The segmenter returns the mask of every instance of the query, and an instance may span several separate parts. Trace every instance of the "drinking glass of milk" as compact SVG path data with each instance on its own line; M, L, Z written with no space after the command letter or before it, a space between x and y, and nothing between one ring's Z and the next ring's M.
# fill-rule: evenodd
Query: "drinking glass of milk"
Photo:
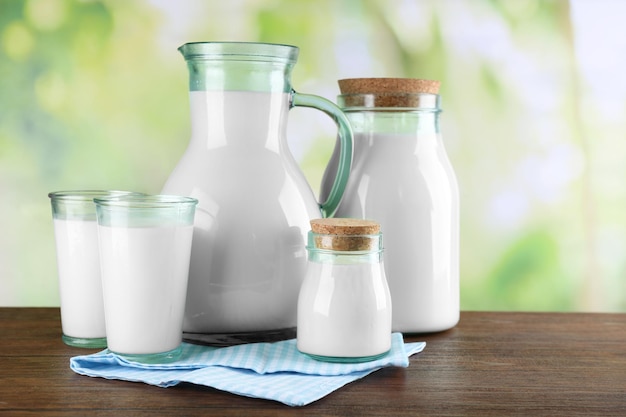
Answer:
M133 193L121 191L87 190L50 192L48 195L51 200L56 250L62 326L62 339L67 345L90 348L107 347L103 304L97 232L96 210L93 199L97 197L116 196Z
M108 347L110 351L140 362L162 362L174 360L179 356L182 339L182 328L186 297L195 210L198 200L189 197L160 195L125 195L127 196L95 198L97 217L104 306Z

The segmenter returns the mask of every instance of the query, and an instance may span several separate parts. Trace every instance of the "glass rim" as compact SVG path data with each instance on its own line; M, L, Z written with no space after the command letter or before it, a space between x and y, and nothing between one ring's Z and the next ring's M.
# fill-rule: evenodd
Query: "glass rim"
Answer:
M53 200L76 201L92 201L96 198L103 197L112 197L130 195L142 195L142 193L132 191L116 190L107 190L87 189L85 190L66 190L50 192L48 193L48 197Z
M158 195L140 194L128 194L126 195L112 196L96 198L93 199L96 205L104 207L116 207L133 209L134 208L142 209L151 208L172 208L182 205L195 206L199 203L196 198L184 196L157 194Z
M222 42L212 41L210 42L189 42L182 45L178 49L183 55L186 60L192 59L201 60L217 60L268 61L280 60L290 63L295 63L298 57L299 52L299 48L293 45L257 42L240 42L230 41Z
M304 248L310 253L313 253L322 255L343 256L349 257L350 256L357 257L367 255L379 254L384 252L384 249L381 245L378 249L356 250L340 250L320 248L315 246L308 245Z

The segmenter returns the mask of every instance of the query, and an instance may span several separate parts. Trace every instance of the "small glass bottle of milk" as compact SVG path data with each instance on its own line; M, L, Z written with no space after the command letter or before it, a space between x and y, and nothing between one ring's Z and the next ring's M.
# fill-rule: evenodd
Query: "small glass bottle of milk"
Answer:
M332 362L364 362L379 358L388 353L391 347L391 322L392 314L391 299L382 260L383 247L379 224L369 220L338 218L312 219L307 245L308 257L307 271L299 294L297 324L297 350L318 360Z
M446 152L440 129L440 109L439 81L401 78L361 78L339 80L341 93L338 97L338 104L347 115L354 133L354 153L352 169L344 194L335 216L377 219L385 235L384 264L393 304L393 331L407 333L435 332L450 329L456 325L460 316L459 287L459 195L456 177ZM329 181L323 182L320 198L324 198L330 185ZM335 164L333 156L326 171L330 179Z

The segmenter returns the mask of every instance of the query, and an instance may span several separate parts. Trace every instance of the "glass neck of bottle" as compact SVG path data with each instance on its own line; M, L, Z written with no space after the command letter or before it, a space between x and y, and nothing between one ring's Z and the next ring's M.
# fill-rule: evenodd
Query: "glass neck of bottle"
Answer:
M349 119L355 133L384 134L439 134L440 95L425 93L377 93L375 94L346 94L338 96L338 103Z
M310 262L341 265L372 264L376 264L382 262L382 251L376 252L369 251L367 252L343 252L323 250L312 248L307 248Z
M366 134L408 134L415 135L440 134L439 121L439 111L422 111L418 110L402 111L395 111L363 110L353 111L344 109L353 130L355 134L363 133Z

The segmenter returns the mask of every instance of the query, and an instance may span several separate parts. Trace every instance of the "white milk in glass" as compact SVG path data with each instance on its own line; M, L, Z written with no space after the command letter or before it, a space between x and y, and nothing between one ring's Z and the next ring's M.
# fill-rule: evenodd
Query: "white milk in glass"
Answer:
M63 334L74 338L105 338L106 334L98 247L97 222L85 220L68 220L53 218L58 270Z
M108 348L113 352L128 354L148 354L173 350L180 345L182 338L182 327L193 226L133 227L112 227L99 225L102 266L102 274L107 325ZM115 259L115 262L108 262L109 259Z
M318 355L336 357L366 357L380 354L389 350L391 346L391 326L392 306L388 288L379 264L368 263L347 265L330 265L318 262L309 262L307 275L301 289L298 306L298 347L301 351Z

